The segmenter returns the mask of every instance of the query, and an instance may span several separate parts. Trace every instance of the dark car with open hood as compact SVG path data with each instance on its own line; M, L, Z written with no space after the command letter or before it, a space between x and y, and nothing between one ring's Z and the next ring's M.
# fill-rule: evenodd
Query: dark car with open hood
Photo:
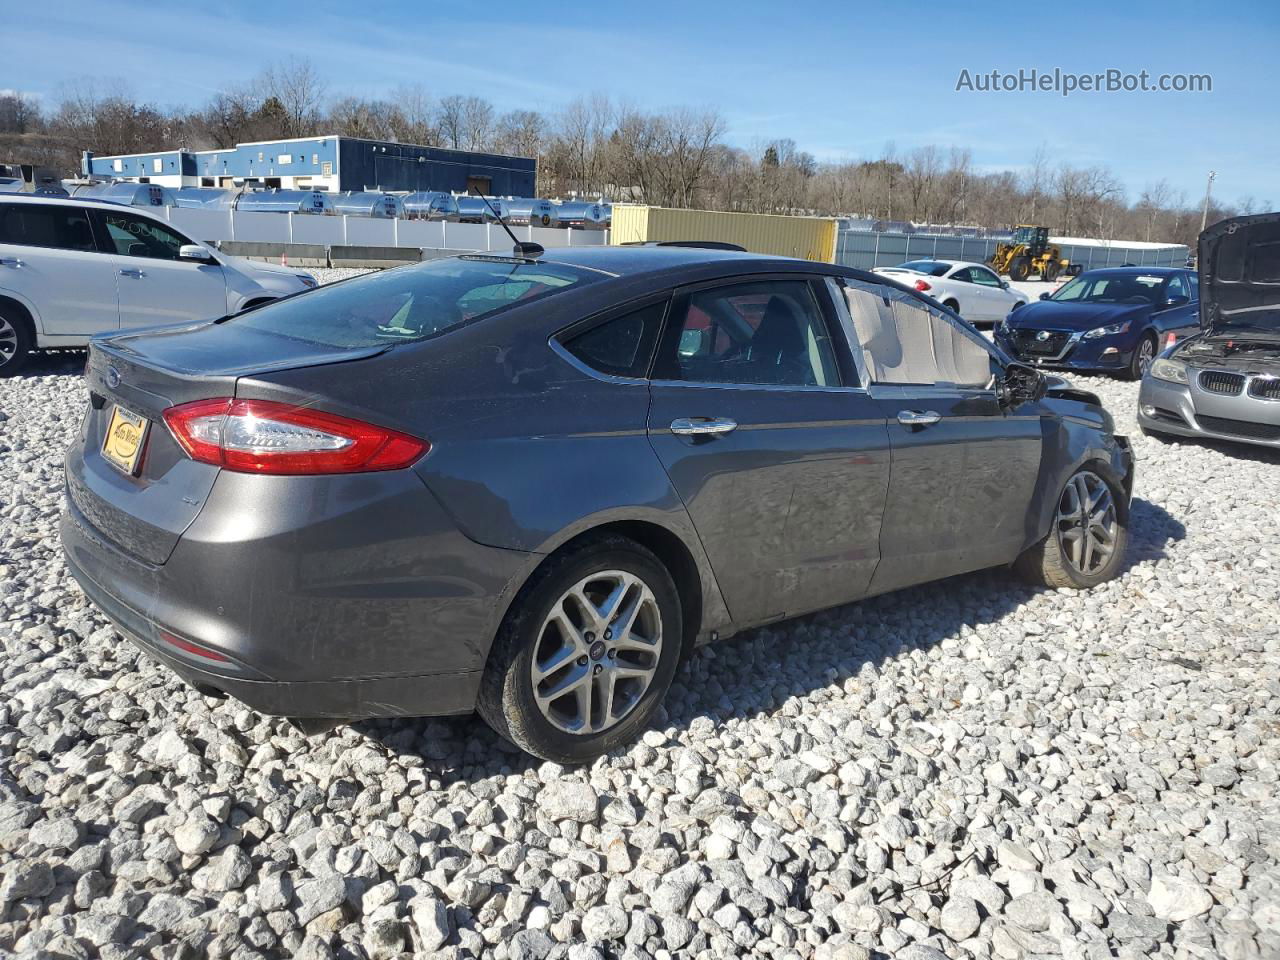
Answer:
M1090 270L1073 278L1052 293L1012 313L994 328L996 344L1017 359L1037 366L1092 372L1110 372L1133 379L1141 378L1170 335L1184 336L1196 329L1198 297L1196 274L1182 267L1121 267Z
M688 649L750 627L967 571L1009 564L1054 588L1093 588L1122 570L1133 473L1131 450L1096 397L1012 361L947 309L885 278L829 264L692 247L568 248L549 254L453 257L357 278L214 322L120 334L93 342L87 365L88 411L66 461L68 501L61 535L70 571L123 634L207 694L232 695L263 712L311 719L479 713L501 734L531 753L562 762L584 761L632 740L652 718Z
M1138 421L1145 433L1217 438L1280 448L1280 212L1224 220L1203 232L1198 243L1198 263L1201 291L1200 332L1164 351L1154 362L1140 389Z

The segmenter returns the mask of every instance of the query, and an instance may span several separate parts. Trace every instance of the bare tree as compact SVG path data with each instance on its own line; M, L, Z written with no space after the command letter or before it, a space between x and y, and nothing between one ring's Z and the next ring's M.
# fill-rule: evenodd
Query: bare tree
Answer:
M426 89L419 85L398 86L392 93L390 99L393 109L392 121L395 126L396 139L400 142L432 146L441 144L439 131L436 125L436 105Z
M492 104L480 97L470 96L464 99L462 111L462 126L464 149L475 151L490 149L493 133L494 111Z
M436 124L443 145L453 149L460 149L465 136L465 120L466 98L459 95L451 95L441 99L436 117Z
M40 126L41 118L39 107L34 99L19 93L8 93L0 95L0 133L9 134L23 134L34 131Z
M267 92L269 98L274 98L283 109L284 126L283 137L301 137L316 133L326 92L326 84L309 59L290 58L283 66L268 68L260 77L261 88Z
M510 111L498 118L495 127L494 148L505 154L524 157L537 157L542 150L545 133L545 121L541 114L528 110Z

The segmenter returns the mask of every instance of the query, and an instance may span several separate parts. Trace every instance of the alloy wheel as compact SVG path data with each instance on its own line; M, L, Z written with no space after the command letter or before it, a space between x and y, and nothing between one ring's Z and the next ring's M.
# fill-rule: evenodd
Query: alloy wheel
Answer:
M1076 572L1091 577L1104 567L1115 552L1118 522L1114 501L1109 487L1097 474L1082 469L1070 479L1063 490L1057 510L1055 525L1064 558Z
M1145 336L1138 346L1138 374L1140 379L1145 376L1154 361L1155 353L1155 348L1153 342Z
M597 734L617 725L636 707L652 681L659 664L663 640L662 618L654 592L639 576L621 570L608 570L585 577L562 595L552 607L538 633L530 668L534 699L541 714L558 729L575 734Z
M18 347L18 337L16 329L6 318L0 315L0 366L3 366L13 359Z

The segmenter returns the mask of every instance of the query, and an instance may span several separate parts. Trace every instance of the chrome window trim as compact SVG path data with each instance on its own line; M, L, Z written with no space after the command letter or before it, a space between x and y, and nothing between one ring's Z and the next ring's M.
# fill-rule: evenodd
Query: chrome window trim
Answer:
M868 390L862 387L772 384L761 384L730 382L710 382L683 380L666 380L656 379L648 381L652 386L673 387L693 387L707 389L758 390L773 392L800 392L868 395Z
M570 352L559 340L558 334L548 338L547 342L552 351L580 372L602 382L632 385L644 385L647 381L643 378L624 377L605 373L593 368Z

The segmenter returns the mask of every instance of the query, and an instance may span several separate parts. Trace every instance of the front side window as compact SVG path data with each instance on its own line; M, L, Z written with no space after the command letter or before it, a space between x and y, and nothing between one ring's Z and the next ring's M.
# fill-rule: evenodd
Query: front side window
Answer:
M982 268L975 268L970 270L972 282L982 285L992 287L1000 287L1001 283L998 277L992 272Z
M890 385L937 386L973 388L987 388L991 383L994 357L970 331L943 314L933 312L917 301L887 289L858 284L846 284L845 292L856 335L862 350L868 374L875 383Z
M665 300L608 320L562 341L564 347L580 361L595 371L613 376L643 378L647 374L654 344L659 333L666 307Z
M0 205L0 243L88 252L95 251L93 235L85 209L60 202L39 204L16 204Z
M180 248L190 241L156 221L129 213L103 210L102 215L109 242L109 249L118 255L156 259L178 260Z
M654 378L689 382L831 387L840 385L833 346L820 310L809 284L801 279L746 282L697 291L675 301Z
M358 348L424 340L463 323L496 314L599 279L601 275L562 265L477 256L439 259L418 265L362 276L264 306L233 318L229 322L296 340L340 348Z

